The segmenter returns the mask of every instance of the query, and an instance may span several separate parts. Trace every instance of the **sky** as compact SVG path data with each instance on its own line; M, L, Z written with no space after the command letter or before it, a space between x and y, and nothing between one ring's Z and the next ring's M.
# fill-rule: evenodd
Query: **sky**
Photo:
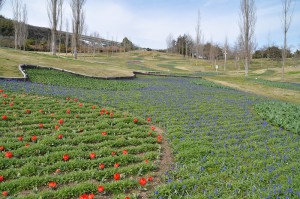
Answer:
M240 0L87 0L84 8L86 15L86 22L88 35L95 32L99 33L101 37L112 40L122 41L123 37L128 37L134 44L144 48L161 49L166 49L166 37L171 33L175 39L180 35L188 34L195 38L195 28L197 24L198 10L201 16L200 28L205 42L213 42L223 46L226 36L230 45L234 45L240 32L239 30ZM255 0L257 19L255 29L255 39L257 44L257 48L273 44L282 47L283 43L282 18L282 0ZM35 26L49 27L49 21L47 13L47 0L22 0L27 7L28 13L28 23ZM287 37L288 46L292 49L300 49L300 0L294 0L293 13L292 22ZM8 18L12 18L12 11L11 0L6 0L5 4L0 12L0 14ZM70 20L71 18L71 10L69 4L69 0L65 0L65 6L64 18Z

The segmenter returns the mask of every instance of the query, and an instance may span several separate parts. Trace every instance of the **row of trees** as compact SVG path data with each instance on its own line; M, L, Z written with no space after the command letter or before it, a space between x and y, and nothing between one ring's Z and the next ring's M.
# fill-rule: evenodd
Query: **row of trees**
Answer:
M292 14L293 0L282 0L283 14L283 20L284 46L281 52L281 56L278 55L278 47L274 46L268 46L268 53L260 51L254 53L256 48L255 37L255 26L257 18L256 15L256 11L255 0L240 0L240 18L239 25L240 33L233 47L230 49L226 36L222 49L219 45L213 43L212 38L210 42L204 42L204 37L201 30L201 22L200 11L198 11L197 22L195 29L195 40L188 34L181 35L175 40L172 34L168 35L166 40L167 48L167 52L178 53L187 56L192 56L198 59L199 58L210 59L213 63L215 59L224 58L224 69L226 69L226 63L228 56L237 60L244 59L245 76L248 76L248 71L250 66L250 62L253 56L256 57L261 57L276 58L281 57L282 61L282 80L284 80L284 75L285 59L291 55L289 50L287 48L287 33L291 24Z

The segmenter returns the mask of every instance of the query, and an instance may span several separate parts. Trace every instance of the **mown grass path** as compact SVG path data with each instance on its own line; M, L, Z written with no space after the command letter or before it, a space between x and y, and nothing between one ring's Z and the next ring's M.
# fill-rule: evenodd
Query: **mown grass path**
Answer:
M6 83L1 80L0 85L6 89L11 89L37 93L44 95L77 96L83 100L101 103L108 106L116 107L124 111L130 111L145 117L151 117L154 122L166 131L166 136L171 144L175 162L174 166L162 178L165 184L157 188L153 194L154 198L183 198L187 197L196 198L270 198L283 197L295 198L300 197L300 159L299 142L300 138L298 134L285 131L262 120L253 109L253 105L268 100L252 95L231 89L210 87L206 85L196 85L191 79L179 78L139 77L135 81L147 87L120 91L77 89L28 83L12 82Z

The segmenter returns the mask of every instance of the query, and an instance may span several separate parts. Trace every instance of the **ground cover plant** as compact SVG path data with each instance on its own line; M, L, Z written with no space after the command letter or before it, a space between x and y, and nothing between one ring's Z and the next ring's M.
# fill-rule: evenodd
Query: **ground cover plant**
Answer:
M79 96L82 101L95 102L101 103L105 107L112 107L124 112L130 112L143 118L150 117L155 124L166 130L165 137L171 145L174 158L173 167L160 178L165 183L155 189L152 198L295 198L300 198L300 165L299 149L300 134L284 130L266 121L256 113L253 106L267 101L267 99L232 89L226 89L199 84L195 84L194 79L187 78L157 77L138 76L135 81L145 86L141 88L119 91L101 91L94 89L84 89L60 86L54 86L35 83L8 81L0 80L0 86L6 90L13 90L17 92L34 93L41 95L53 95L63 97L72 95Z
M272 81L267 80L258 78L248 78L249 81L251 81L262 84L268 86L273 87L286 89L300 91L300 84L286 82Z
M0 117L0 190L3 196L23 198L83 198L87 196L122 198L129 197L134 198L140 188L152 185L154 171L158 168L157 161L160 157L160 145L162 138L150 124L150 118L133 117L128 113L86 102L82 102L77 98L54 98L14 92L5 90L0 86Z
M94 78L86 78L81 76L77 76L73 74L66 73L51 69L26 69L26 73L27 73L31 82L35 82L40 83L52 85L63 85L67 87L72 87L89 89L94 88L92 89L107 90L128 90L134 87L135 88L141 88L144 86L136 82L128 80L126 81L119 81L115 80L111 81L102 80ZM46 74L48 75L43 75Z
M257 104L255 108L260 116L266 120L272 123L289 131L295 132L296 133L300 133L300 106L296 105L297 104L292 104L281 102L263 102L265 103Z

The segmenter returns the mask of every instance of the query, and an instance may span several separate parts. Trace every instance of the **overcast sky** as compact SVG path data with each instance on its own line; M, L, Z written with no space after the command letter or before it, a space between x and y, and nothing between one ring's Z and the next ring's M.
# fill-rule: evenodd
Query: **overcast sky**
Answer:
M88 29L88 35L96 31L103 37L120 41L126 36L134 43L142 47L147 47L155 49L162 49L166 48L166 38L171 32L175 38L186 33L191 35L194 39L198 10L200 10L201 16L201 28L205 41L211 41L223 45L226 35L231 45L235 42L239 32L239 10L240 0L87 0L84 7L86 14L86 22ZM281 0L256 0L257 16L256 30L255 34L258 47L267 45L269 40L271 44L283 46L282 19L282 9ZM28 12L28 24L46 27L49 26L46 4L47 0L22 0L26 3ZM300 48L300 1L296 0L291 27L288 33L288 44L292 49ZM12 18L11 0L7 0L0 13L6 17ZM71 13L69 4L69 0L65 0L65 12L64 17L70 19Z

